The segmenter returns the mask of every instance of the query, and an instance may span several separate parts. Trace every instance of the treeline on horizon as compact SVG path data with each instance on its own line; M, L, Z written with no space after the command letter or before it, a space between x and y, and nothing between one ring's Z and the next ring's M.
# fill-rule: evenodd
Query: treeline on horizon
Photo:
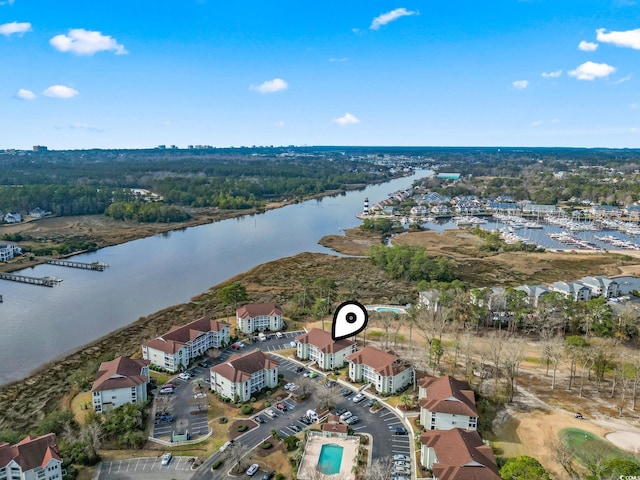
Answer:
M15 211L25 214L37 207L61 216L104 213L116 219L127 219L145 222L169 222L186 220L189 216L184 207L213 207L226 210L236 209L262 208L267 201L298 198L391 178L391 167L376 165L369 161L344 159L342 155L276 156L238 153L234 154L204 151L129 150L125 151L100 150L96 151L25 152L14 155L0 155L0 210L6 213ZM163 200L150 202L130 189L146 189L160 196Z

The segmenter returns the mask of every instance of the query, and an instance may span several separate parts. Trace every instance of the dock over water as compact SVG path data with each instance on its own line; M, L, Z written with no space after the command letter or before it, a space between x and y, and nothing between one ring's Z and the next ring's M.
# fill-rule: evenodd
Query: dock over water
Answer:
M53 277L32 277L7 273L0 273L0 279L35 285L43 286L52 287L61 282L61 279Z
M67 267L85 269L99 271L104 271L108 266L107 264L99 262L94 262L90 263L73 261L66 260L56 259L51 258L46 260L47 265L48 264Z

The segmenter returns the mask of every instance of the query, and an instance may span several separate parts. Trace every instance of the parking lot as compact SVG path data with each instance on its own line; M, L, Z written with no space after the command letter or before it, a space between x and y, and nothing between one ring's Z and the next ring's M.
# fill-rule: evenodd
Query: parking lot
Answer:
M182 480L191 478L193 474L191 457L178 457L174 456L169 464L165 466L161 465L161 461L160 457L150 457L113 461L106 461L100 463L97 480L134 480L150 478L158 479L162 480L167 479L173 479Z

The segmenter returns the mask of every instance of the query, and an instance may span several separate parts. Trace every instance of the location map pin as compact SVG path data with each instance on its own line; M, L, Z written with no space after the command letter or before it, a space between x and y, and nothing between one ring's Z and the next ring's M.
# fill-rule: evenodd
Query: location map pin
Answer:
M335 341L354 336L366 328L368 321L368 313L365 307L357 301L346 301L337 307L334 314L332 329L332 339Z

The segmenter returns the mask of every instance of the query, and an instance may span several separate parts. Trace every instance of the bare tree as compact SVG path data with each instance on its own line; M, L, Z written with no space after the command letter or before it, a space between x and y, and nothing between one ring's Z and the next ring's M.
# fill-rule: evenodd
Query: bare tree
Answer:
M376 315L382 325L382 327L384 330L384 340L383 347L385 350L389 348L389 330L391 329L394 319L394 314L391 312L383 312Z
M399 331L401 327L404 323L405 317L396 314L395 317L396 325L395 329L393 333L393 339L394 345L393 347L394 351L397 351L397 344L399 336Z
M393 466L393 460L389 457L382 457L374 460L366 469L363 476L365 480L387 480L392 478Z
M508 337L505 331L496 331L487 341L484 346L486 356L493 365L494 371L493 370L494 382L494 390L497 390L500 370L502 365L505 347L508 342Z
M432 355L433 351L432 347L434 340L438 340L441 344L442 337L447 329L448 323L448 308L439 305L436 307L422 307L418 312L416 319L416 327L423 339L427 342L428 364L432 366Z
M339 392L334 388L321 388L316 391L315 397L319 402L320 408L323 408L329 410L334 406L335 406L339 398Z
M305 396L312 390L312 389L315 384L312 379L311 379L307 377L301 376L296 380L296 384L300 390L304 397Z
M561 466L571 479L577 479L579 476L575 469L574 460L576 456L576 452L570 447L566 445L560 440L555 440L550 444L552 457Z
M503 369L507 382L506 388L507 394L507 401L512 402L517 390L517 380L519 371L519 367L525 356L525 345L522 340L510 339L509 341L505 342L503 347L502 362Z
M250 464L250 457L247 455L250 451L249 447L239 442L233 442L225 451L225 455L227 459L229 459L233 469L238 472L242 472L246 470Z
M323 473L319 470L317 466L312 469L305 469L302 473L298 478L301 478L305 480L327 480L331 477Z

